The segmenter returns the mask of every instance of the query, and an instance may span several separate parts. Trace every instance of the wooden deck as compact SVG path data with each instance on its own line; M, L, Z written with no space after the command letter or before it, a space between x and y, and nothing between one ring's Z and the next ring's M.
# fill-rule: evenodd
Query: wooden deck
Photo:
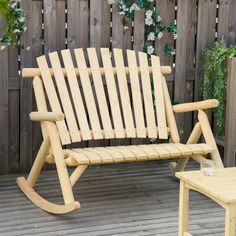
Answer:
M0 176L0 235L4 235L9 236L14 235L56 235L105 236L105 235L122 236L160 235L177 236L178 224L178 189L179 185L178 180L173 178L166 162L157 161L132 164L108 165L98 166L89 168L74 188L76 199L80 201L82 206L81 210L65 215L51 215L37 208L29 202L18 188L15 181L17 175ZM222 208L203 196L195 192L191 192L190 197L190 231L194 236L197 235L205 236L210 235L223 235L224 227L224 212ZM40 193L48 199L58 203L63 201L62 200L55 171L48 171L43 173L37 186ZM196 164L191 164L189 168L195 168Z

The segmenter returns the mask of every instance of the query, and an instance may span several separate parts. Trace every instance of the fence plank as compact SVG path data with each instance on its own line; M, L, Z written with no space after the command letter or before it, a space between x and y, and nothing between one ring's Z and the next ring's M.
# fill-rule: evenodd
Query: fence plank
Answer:
M225 137L226 143L225 141L224 158L224 165L227 167L231 166L235 166L236 150L236 134L235 129L236 131L236 111L235 107L236 95L235 91L236 89L236 57L229 59L227 65L228 70L227 87L227 94L226 111L225 132Z
M236 31L235 27L236 23L236 13L235 15L236 9L236 1L234 0L220 0L219 3L219 15L218 20L219 18L218 29L218 39L224 38L227 44L235 44L236 42Z
M157 11L159 12L162 19L162 23L166 25L168 25L175 22L175 1L171 0L157 0ZM157 51L157 53L160 58L161 64L165 65L169 65L172 66L173 64L173 57L165 55L163 51L165 44L167 44L174 45L174 41L173 36L169 33L164 33L163 37L155 42L155 47Z
M0 50L0 86L1 90L0 95L0 131L1 129L0 136L0 155L1 161L0 170L0 174L4 174L8 173L8 139L9 135L8 128L8 62L8 51L6 47L4 50ZM7 21L0 16L0 25L4 27L1 27L0 28L0 34L1 36L4 32L4 28L6 22Z
M178 2L177 20L178 32L178 38L176 44L176 65L174 89L175 101L181 103L191 101L193 100L192 93L188 93L186 89L190 86L192 86L193 81L191 82L186 82L186 80L194 80L195 70L194 66L195 58L195 41L196 19L196 0L183 0ZM176 116L181 138L185 142L192 128L192 114L188 113ZM185 122L190 120L191 122Z
M198 16L197 31L197 35L196 56L196 66L195 81L194 96L194 100L197 101L199 100L201 96L200 96L201 68L201 56L202 50L206 48L207 46L215 41L216 21L217 0L199 0L198 5Z
M20 133L20 126L19 122L20 116L20 103L19 105L20 95L19 86L20 80L18 72L18 49L9 47L8 50L8 75L9 77L8 82L9 96L8 94L9 112L9 146L8 154L9 164L9 172L15 172L19 171L19 157L20 147L19 143ZM19 82L18 84L18 88L10 91L10 84L12 80L9 78L14 78L15 81Z
M68 48L79 48L77 47L87 48L89 45L88 37L89 33L89 27L88 18L89 20L88 1L86 0L69 0L67 4L67 8L68 20L67 25L68 23Z
M134 20L133 37L133 49L136 51L142 51L144 46L144 10L138 10L140 11L136 11L134 16Z

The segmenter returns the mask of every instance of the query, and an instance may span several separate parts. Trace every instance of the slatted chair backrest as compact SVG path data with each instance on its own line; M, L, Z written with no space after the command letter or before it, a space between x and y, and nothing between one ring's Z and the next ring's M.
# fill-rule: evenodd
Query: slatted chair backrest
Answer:
M161 72L160 62L158 56L151 56L151 68L149 65L147 53L140 52L137 54L131 50L127 50L127 57L128 67L125 67L122 49L114 49L113 54L114 60L112 60L110 51L106 48L101 49L102 66L99 66L99 62L95 48L87 48L87 62L83 49L74 49L74 62L69 48L61 51L63 64L61 63L57 52L49 53L50 66L45 56L40 56L37 60L47 97L52 111L65 113L65 121L58 121L57 124L61 141L63 145L83 140L100 139L127 138L154 138L167 139L170 135L173 140L178 142L178 134L165 80Z

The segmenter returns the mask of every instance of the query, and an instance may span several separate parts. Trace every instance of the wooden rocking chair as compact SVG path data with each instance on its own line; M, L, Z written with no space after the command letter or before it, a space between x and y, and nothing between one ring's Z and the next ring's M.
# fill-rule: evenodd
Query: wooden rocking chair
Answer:
M177 163L171 163L172 172L183 170L190 157L198 162L210 154L217 167L222 168L223 166L206 114L203 110L218 106L218 100L209 100L201 102L189 103L172 106L164 76L171 73L171 67L161 66L158 56L151 56L151 66L149 66L147 53L139 52L137 56L135 51L127 50L126 57L129 66L124 65L123 53L121 49L114 49L112 55L114 59L114 67L109 49L103 47L100 51L103 67L99 67L99 61L95 48L88 48L85 56L82 49L75 49L72 58L70 50L62 50L60 55L64 65L62 66L57 52L49 53L50 69L45 56L38 57L37 60L39 68L23 69L23 77L33 78L33 83L38 111L30 114L31 120L40 122L43 136L43 141L27 180L23 177L17 178L17 183L29 199L36 205L46 211L57 214L67 213L80 207L80 203L74 200L72 188L89 165L165 159L180 157ZM45 162L55 163L65 204L61 205L54 204L41 197L34 191L34 187ZM151 138L168 140L168 143L155 144L68 149L64 146L86 140L114 139L117 138ZM181 144L173 112L189 112L198 110L198 120L186 144ZM69 176L67 166L75 166L74 172ZM197 143L202 133L206 143ZM129 92L129 83L131 88L131 96ZM74 57L77 65L74 66ZM107 85L105 90L104 81ZM47 106L47 100L50 106Z

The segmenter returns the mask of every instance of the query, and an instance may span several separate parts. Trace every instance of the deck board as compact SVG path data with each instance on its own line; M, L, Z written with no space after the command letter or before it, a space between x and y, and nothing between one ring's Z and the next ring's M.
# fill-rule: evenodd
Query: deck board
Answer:
M80 201L82 208L75 212L70 213L66 215L53 215L42 211L29 202L20 191L16 184L16 179L17 175L12 175L0 176L0 235L16 236L17 235L69 235L92 236L147 236L156 235L171 236L177 236L178 226L178 192L179 184L178 180L172 177L171 172L166 161L156 161L152 162L140 162L140 163L108 165L89 167L85 173L74 187L75 199ZM190 197L190 232L194 235L204 236L213 235L219 236L224 235L224 212L222 208L210 200L200 194L195 192L191 192ZM61 193L59 187L58 179L55 171L45 171L40 177L37 187L40 194L50 200L56 203L62 203ZM194 169L199 168L192 162L187 169Z

